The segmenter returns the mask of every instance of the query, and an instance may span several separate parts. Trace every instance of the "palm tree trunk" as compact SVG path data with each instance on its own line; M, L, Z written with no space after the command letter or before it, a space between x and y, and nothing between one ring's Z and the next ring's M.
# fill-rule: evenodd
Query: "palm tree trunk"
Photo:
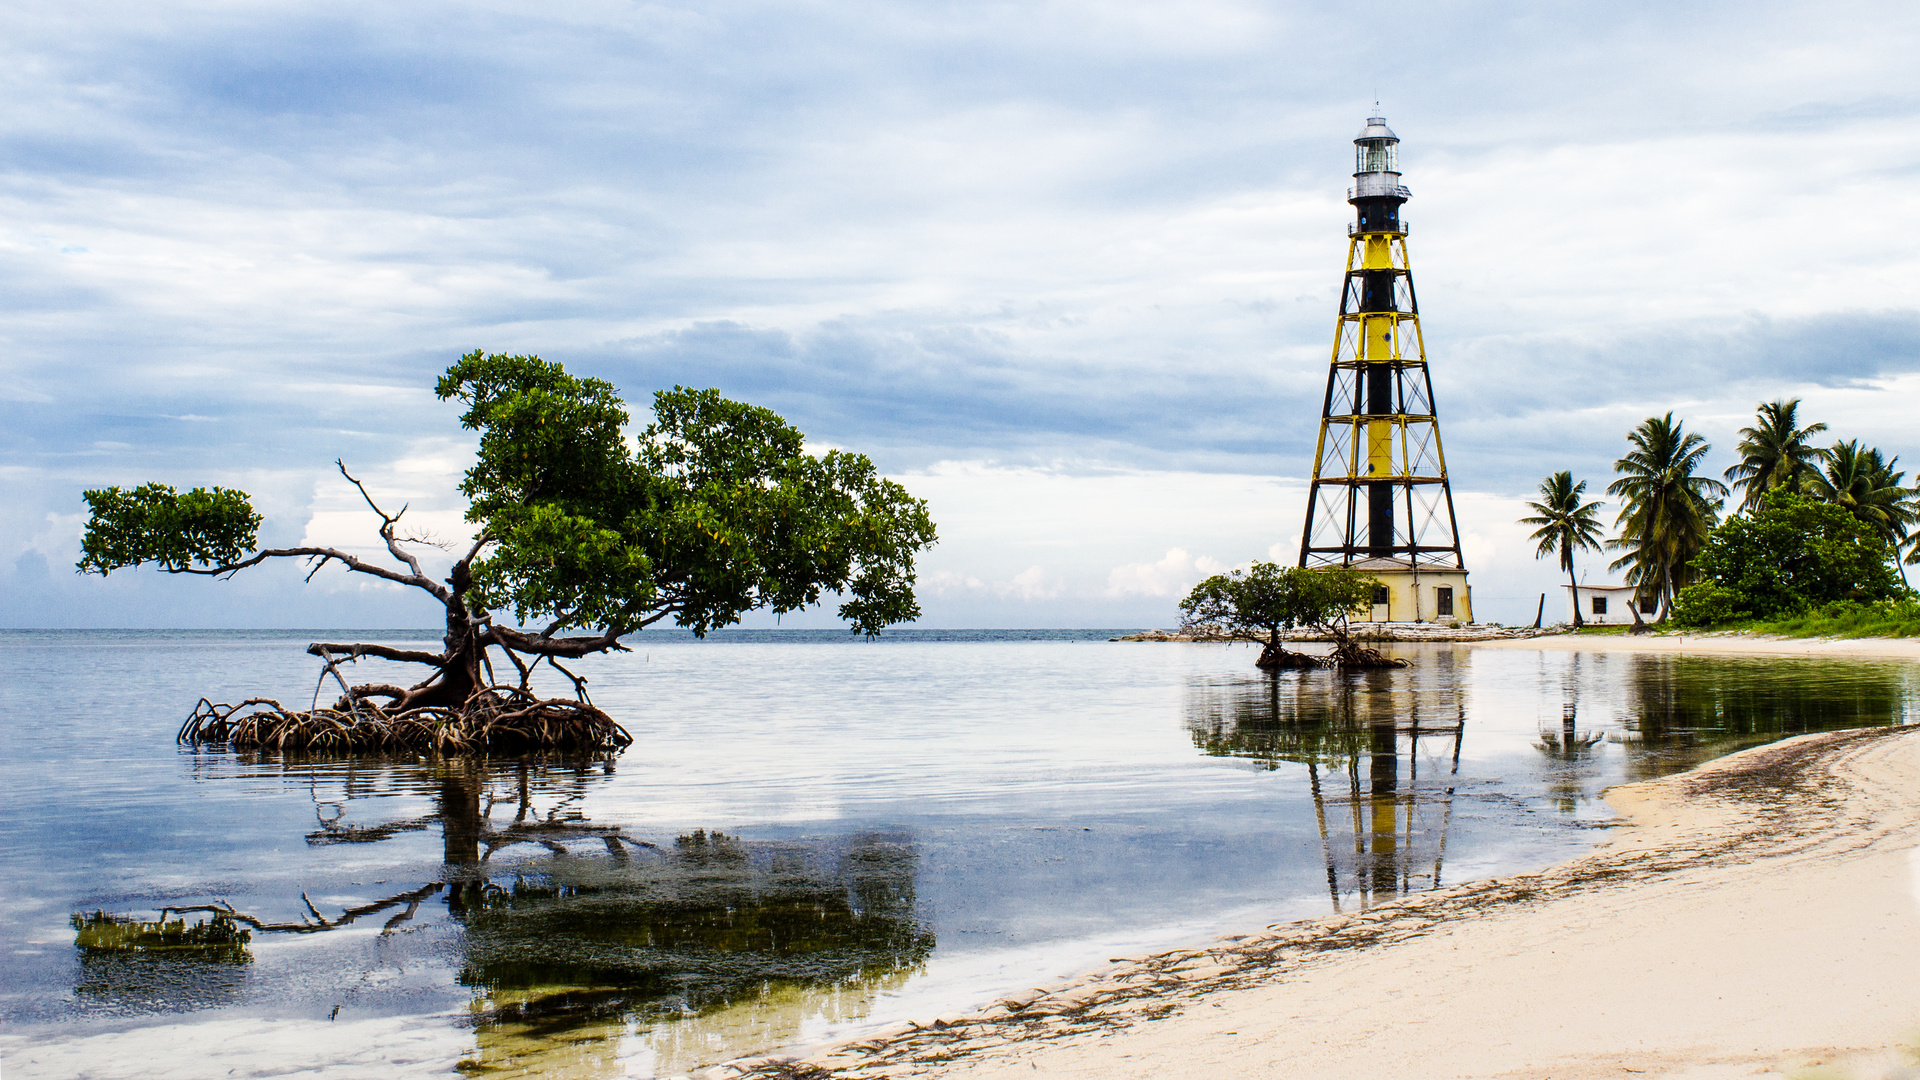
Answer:
M1670 615L1673 598L1672 577L1672 570L1669 561L1663 557L1659 562L1660 573L1659 590L1661 605L1658 621L1665 622Z
M1580 609L1577 585L1572 561L1569 557L1566 562L1570 586L1570 596L1573 612L1573 623L1576 631L1585 626Z

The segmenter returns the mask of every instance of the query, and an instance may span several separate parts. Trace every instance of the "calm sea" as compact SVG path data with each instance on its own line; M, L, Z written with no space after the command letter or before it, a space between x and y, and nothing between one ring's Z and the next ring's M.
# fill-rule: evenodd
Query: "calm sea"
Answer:
M1363 674L1259 674L1243 646L1108 642L1117 631L893 632L877 642L814 631L638 634L633 653L583 662L594 699L634 733L633 746L613 760L279 760L175 746L174 732L198 699L311 701L318 672L302 648L314 639L431 643L425 632L2 632L0 641L0 1067L9 1076L520 1075L671 1075L715 1060L856 1033L906 1017L926 1018L1095 968L1112 958L1559 860L1590 847L1609 820L1600 790L1800 731L1911 721L1916 693L1911 669L1890 664L1404 647L1411 668ZM370 682L404 677L366 660Z

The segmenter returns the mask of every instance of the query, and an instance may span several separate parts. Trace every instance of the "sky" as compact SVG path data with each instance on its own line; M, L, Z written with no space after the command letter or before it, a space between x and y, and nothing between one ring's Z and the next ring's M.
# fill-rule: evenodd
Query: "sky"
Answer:
M1633 424L1669 410L1710 441L1717 474L1759 401L1800 396L1804 415L1920 466L1920 267L1911 226L1920 218L1920 8L1896 3L1093 3L330 3L6 4L0 24L0 624L13 626L434 626L431 600L338 571L275 565L221 583L129 571L104 579L74 574L87 488L152 481L242 487L266 517L262 542L367 546L373 522L332 465L338 458L419 529L463 535L457 484L474 442L431 391L435 375L466 351L534 353L617 384L642 418L654 389L693 384L776 409L822 447L860 451L929 504L942 539L920 562L926 627L1172 626L1178 598L1202 575L1258 559L1294 561L1344 262L1353 140L1376 101L1401 139L1410 251L1478 616L1524 622L1563 578L1516 523L1544 475L1564 467L1601 493ZM781 626L836 625L830 611L784 617ZM1602 557L1586 557L1587 580L1611 580Z

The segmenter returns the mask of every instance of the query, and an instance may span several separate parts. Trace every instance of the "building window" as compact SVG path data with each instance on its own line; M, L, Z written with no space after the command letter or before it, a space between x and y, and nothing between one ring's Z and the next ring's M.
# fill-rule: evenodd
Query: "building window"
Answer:
M1454 612L1454 602L1453 589L1449 587L1436 587L1435 593L1436 597L1436 613L1440 616L1452 616Z
M1375 605L1387 605L1389 602L1389 588L1382 586L1374 588L1372 603Z
M1602 596L1593 596L1591 599L1591 613L1595 615L1605 615L1608 611L1608 601L1606 597Z

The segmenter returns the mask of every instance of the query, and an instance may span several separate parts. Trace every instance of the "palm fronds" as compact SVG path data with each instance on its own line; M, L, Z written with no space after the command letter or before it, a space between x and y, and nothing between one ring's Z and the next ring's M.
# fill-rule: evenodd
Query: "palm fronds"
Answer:
M1797 411L1801 398L1764 403L1758 407L1755 426L1739 429L1741 440L1737 447L1742 460L1725 471L1724 476L1741 494L1741 510L1749 510L1758 505L1761 495L1775 487L1801 492L1810 479L1818 474L1823 452L1807 443L1808 437L1828 429L1823 422L1798 427Z
M1724 483L1695 474L1711 446L1698 435L1686 432L1670 413L1643 421L1628 437L1632 449L1613 465L1619 478L1608 486L1608 493L1621 499L1623 506L1617 519L1621 534L1607 546L1625 553L1609 567L1625 571L1626 580L1661 602L1663 614L1678 589L1692 582L1692 562L1715 524L1728 490Z
M1821 500L1843 507L1857 520L1873 529L1891 546L1899 546L1918 516L1912 501L1914 491L1903 486L1904 472L1893 470L1898 458L1884 460L1878 448L1862 447L1857 440L1838 441L1823 453L1825 468L1810 480L1811 493Z
M1583 500L1586 481L1574 482L1570 471L1562 470L1543 479L1540 485L1540 500L1526 503L1536 514L1519 520L1521 524L1539 526L1529 538L1537 542L1536 559L1558 554L1561 568L1568 574L1570 586L1578 588L1574 572L1574 554L1580 550L1601 551L1601 527L1598 517L1602 502ZM1583 624L1576 593L1572 594L1574 623L1577 628Z

